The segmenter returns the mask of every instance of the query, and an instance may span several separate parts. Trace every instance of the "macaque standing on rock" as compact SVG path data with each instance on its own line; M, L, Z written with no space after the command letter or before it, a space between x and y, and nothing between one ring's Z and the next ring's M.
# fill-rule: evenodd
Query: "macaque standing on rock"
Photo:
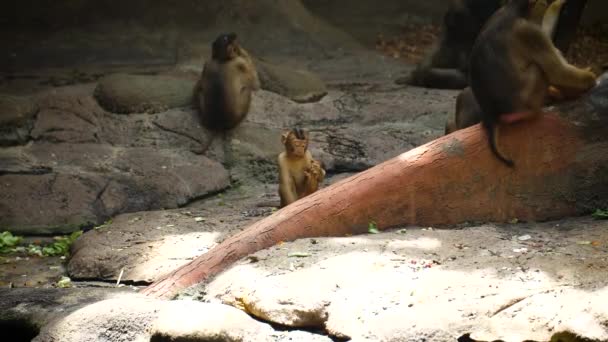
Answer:
M325 176L325 171L320 163L313 159L308 147L309 137L308 133L300 129L296 128L282 134L281 140L285 147L285 151L279 154L278 158L279 174L279 193L281 201L281 207L291 204L297 200L317 191Z
M195 88L195 98L199 105L202 123L209 129L222 131L234 128L245 118L249 110L253 91L260 89L260 82L256 68L249 54L237 42L236 33L220 34L212 44L212 59L206 62L200 79Z

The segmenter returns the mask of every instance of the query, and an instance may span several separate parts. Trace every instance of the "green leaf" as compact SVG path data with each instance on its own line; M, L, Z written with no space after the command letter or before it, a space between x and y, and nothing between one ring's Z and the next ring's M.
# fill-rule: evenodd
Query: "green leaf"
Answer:
M1 233L0 234L0 253L8 253L13 251L15 246L16 246L21 242L22 238L22 237L17 236L13 236L12 233L8 232L9 231L5 231Z
M374 221L370 221L368 224L368 233L371 234L377 234L379 233L376 222Z
M595 219L608 219L608 210L597 209L592 215Z

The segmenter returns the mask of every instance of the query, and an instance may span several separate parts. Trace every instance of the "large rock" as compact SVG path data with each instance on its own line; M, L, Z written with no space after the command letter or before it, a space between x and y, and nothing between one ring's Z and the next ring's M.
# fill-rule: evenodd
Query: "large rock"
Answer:
M10 336L16 336L10 334L12 329L19 330L23 337L23 341L30 340L38 334L41 327L53 320L77 309L83 306L134 291L128 287L103 289L97 288L69 288L65 289L49 288L16 288L12 289L2 287L0 291L0 324L3 328L4 333ZM18 337L14 341L22 341ZM30 339L25 339L26 335Z
M225 305L204 303L193 301L165 301L149 299L137 294L126 288L120 289L0 289L0 325L3 329L4 336L10 336L12 341L30 340L40 342L63 341L67 342L104 341L223 341L227 342L268 341L309 341L330 342L330 338L303 332L281 332L273 330L269 325L255 320L242 311Z
M299 103L314 102L319 100L328 93L325 84L319 77L308 71L295 69L286 66L276 65L259 60L256 63L261 83L263 89L277 93Z
M582 218L554 223L532 224L514 224L502 227L485 225L458 230L442 230L413 228L367 236L305 239L283 244L255 253L226 271L204 286L204 294L192 288L181 294L182 298L203 296L208 301L226 303L242 309L264 320L293 327L311 326L326 329L333 336L362 341L453 341L466 334L483 341L498 340L517 342L524 340L547 341L555 334L566 332L576 334L594 341L608 340L608 310L604 302L608 295L608 282L603 275L608 263L603 254L607 234L608 222Z
M0 208L3 214L0 218L0 227L20 234L29 233L56 233L73 231L81 227L98 224L119 213L165 208L175 208L201 196L221 190L229 185L229 175L222 165L203 156L197 156L187 151L146 148L125 148L94 144L46 144L40 143L25 147L16 147L7 157L0 153L0 160L7 158L9 163L0 162ZM10 173L3 168L8 164ZM39 164L47 167L40 169ZM30 170L41 170L37 173Z
M21 96L15 96L0 94L0 146L8 146L22 144L28 140L30 131L33 125L33 119L38 111L38 107L33 98Z
M194 86L194 81L165 76L115 74L102 78L95 90L95 97L103 108L111 112L123 114L138 113L156 113L177 107L188 106L192 103L192 99Z
M172 270L205 253L220 241L252 222L254 218L248 218L228 207L212 203L199 209L190 208L167 211L153 211L119 215L103 227L87 232L74 243L68 267L68 273L72 279L97 279L114 281L122 274L122 281L141 283L154 281L161 275Z

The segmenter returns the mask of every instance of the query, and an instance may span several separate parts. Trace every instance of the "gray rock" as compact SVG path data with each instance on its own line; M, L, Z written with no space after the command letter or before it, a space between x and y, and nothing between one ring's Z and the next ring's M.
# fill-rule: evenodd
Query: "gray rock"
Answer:
M72 279L99 279L115 281L123 270L122 281L150 282L206 252L232 231L246 222L224 219L222 223L209 212L197 211L193 213L188 210L181 209L170 211L154 211L120 215L102 227L85 233L72 247L72 253L68 266L68 273Z
M0 126L13 125L19 126L27 122L36 114L38 107L34 101L34 99L29 97L0 94Z
M154 300L134 293L129 288L115 289L0 289L0 325L5 335L39 342L62 341L68 342L91 341L203 341L250 342L265 341L331 341L326 337L303 332L276 332L268 325L255 320L242 311L226 305L181 300L171 301Z
M157 76L117 74L102 78L95 90L95 96L101 106L110 112L123 114L138 113L158 113L173 108L191 105L194 86L194 81L165 76Z
M152 335L151 342L192 341L252 342L274 341L271 336L274 331L269 325L260 323L256 321L242 311L226 305L202 303L193 301L173 301L166 304L159 314L151 331Z
M406 233L393 231L375 235L338 238L302 239L258 252L225 271L204 287L204 293L190 292L195 296L236 306L261 319L293 327L310 326L326 329L333 336L362 341L449 341L468 333L475 339L514 341L530 340L547 341L556 333L569 332L592 340L605 341L608 337L608 309L604 306L608 282L598 270L608 266L605 258L598 258L590 241L605 241L607 234L608 222L582 218L555 223L518 224L501 227L485 225L456 230L408 228ZM289 257L296 252L306 257ZM528 234L530 239L517 239Z
M319 77L308 71L304 70L300 70L284 66L272 64L258 59L256 63L261 83L263 89L277 93L299 103L315 102L319 100L328 93L325 84Z
M38 111L38 107L32 97L19 96L15 96L0 94L0 146L9 146L23 144L29 140L29 135L33 125L33 121L35 116Z
M132 294L125 294L111 299L102 300L83 306L57 317L42 327L38 336L31 341L38 342L64 341L68 342L103 341L136 341L140 342L149 341L151 327L159 312L167 302L155 300Z
M11 289L5 288L0 288L0 324L17 321L26 323L37 332L40 328L52 320L77 309L85 305L124 294L134 292L129 288L124 287L122 288L111 288L107 289L93 288L69 288L65 289L51 288L15 288Z
M20 234L45 233L61 233L73 231L81 227L99 224L111 217L120 213L165 208L175 208L204 195L219 191L229 185L229 175L222 165L203 156L198 156L186 151L148 148L122 148L96 144L46 144L40 143L25 147L14 148L6 158L11 161L6 170L4 164L0 166L0 208L3 214L0 218L0 226Z

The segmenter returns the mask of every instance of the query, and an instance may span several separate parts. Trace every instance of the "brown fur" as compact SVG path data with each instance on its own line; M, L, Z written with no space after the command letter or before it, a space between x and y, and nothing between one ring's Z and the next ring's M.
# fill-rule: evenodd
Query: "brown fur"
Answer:
M514 163L500 154L496 147L497 129L502 116L525 112L529 120L542 114L542 109L546 100L549 86L552 85L558 89L566 89L570 92L582 93L595 85L595 76L592 72L574 67L568 64L546 34L542 31L541 27L528 20L535 1L529 0L512 0L492 16L479 36L471 53L470 78L472 91L481 109L481 121L488 134L490 147L495 156L507 166L513 167Z
M481 115L479 106L474 96L470 87L467 87L457 95L455 110L452 118L447 121L445 129L445 133L446 135L458 130L472 126L480 122Z
M206 62L196 89L202 123L210 129L223 131L234 128L245 118L249 111L253 91L260 89L260 83L257 71L253 62L247 51L239 45L236 39L236 34L221 34L212 44L212 59Z
M325 175L322 165L317 161L313 159L308 147L309 134L299 129L293 129L282 134L281 140L285 147L285 151L278 155L279 177L279 194L281 201L281 207L288 205L318 190L319 186L323 182Z
M481 119L481 110L474 96L470 87L467 87L457 95L455 110L452 115L450 115L446 121L445 132L446 135L458 130L466 128L479 123ZM541 25L543 32L548 34L554 32L557 25L561 8L566 0L556 0L550 4L545 0L536 2L532 14L533 22ZM560 90L553 86L549 86L547 104L576 97L579 94L569 94L564 90Z

